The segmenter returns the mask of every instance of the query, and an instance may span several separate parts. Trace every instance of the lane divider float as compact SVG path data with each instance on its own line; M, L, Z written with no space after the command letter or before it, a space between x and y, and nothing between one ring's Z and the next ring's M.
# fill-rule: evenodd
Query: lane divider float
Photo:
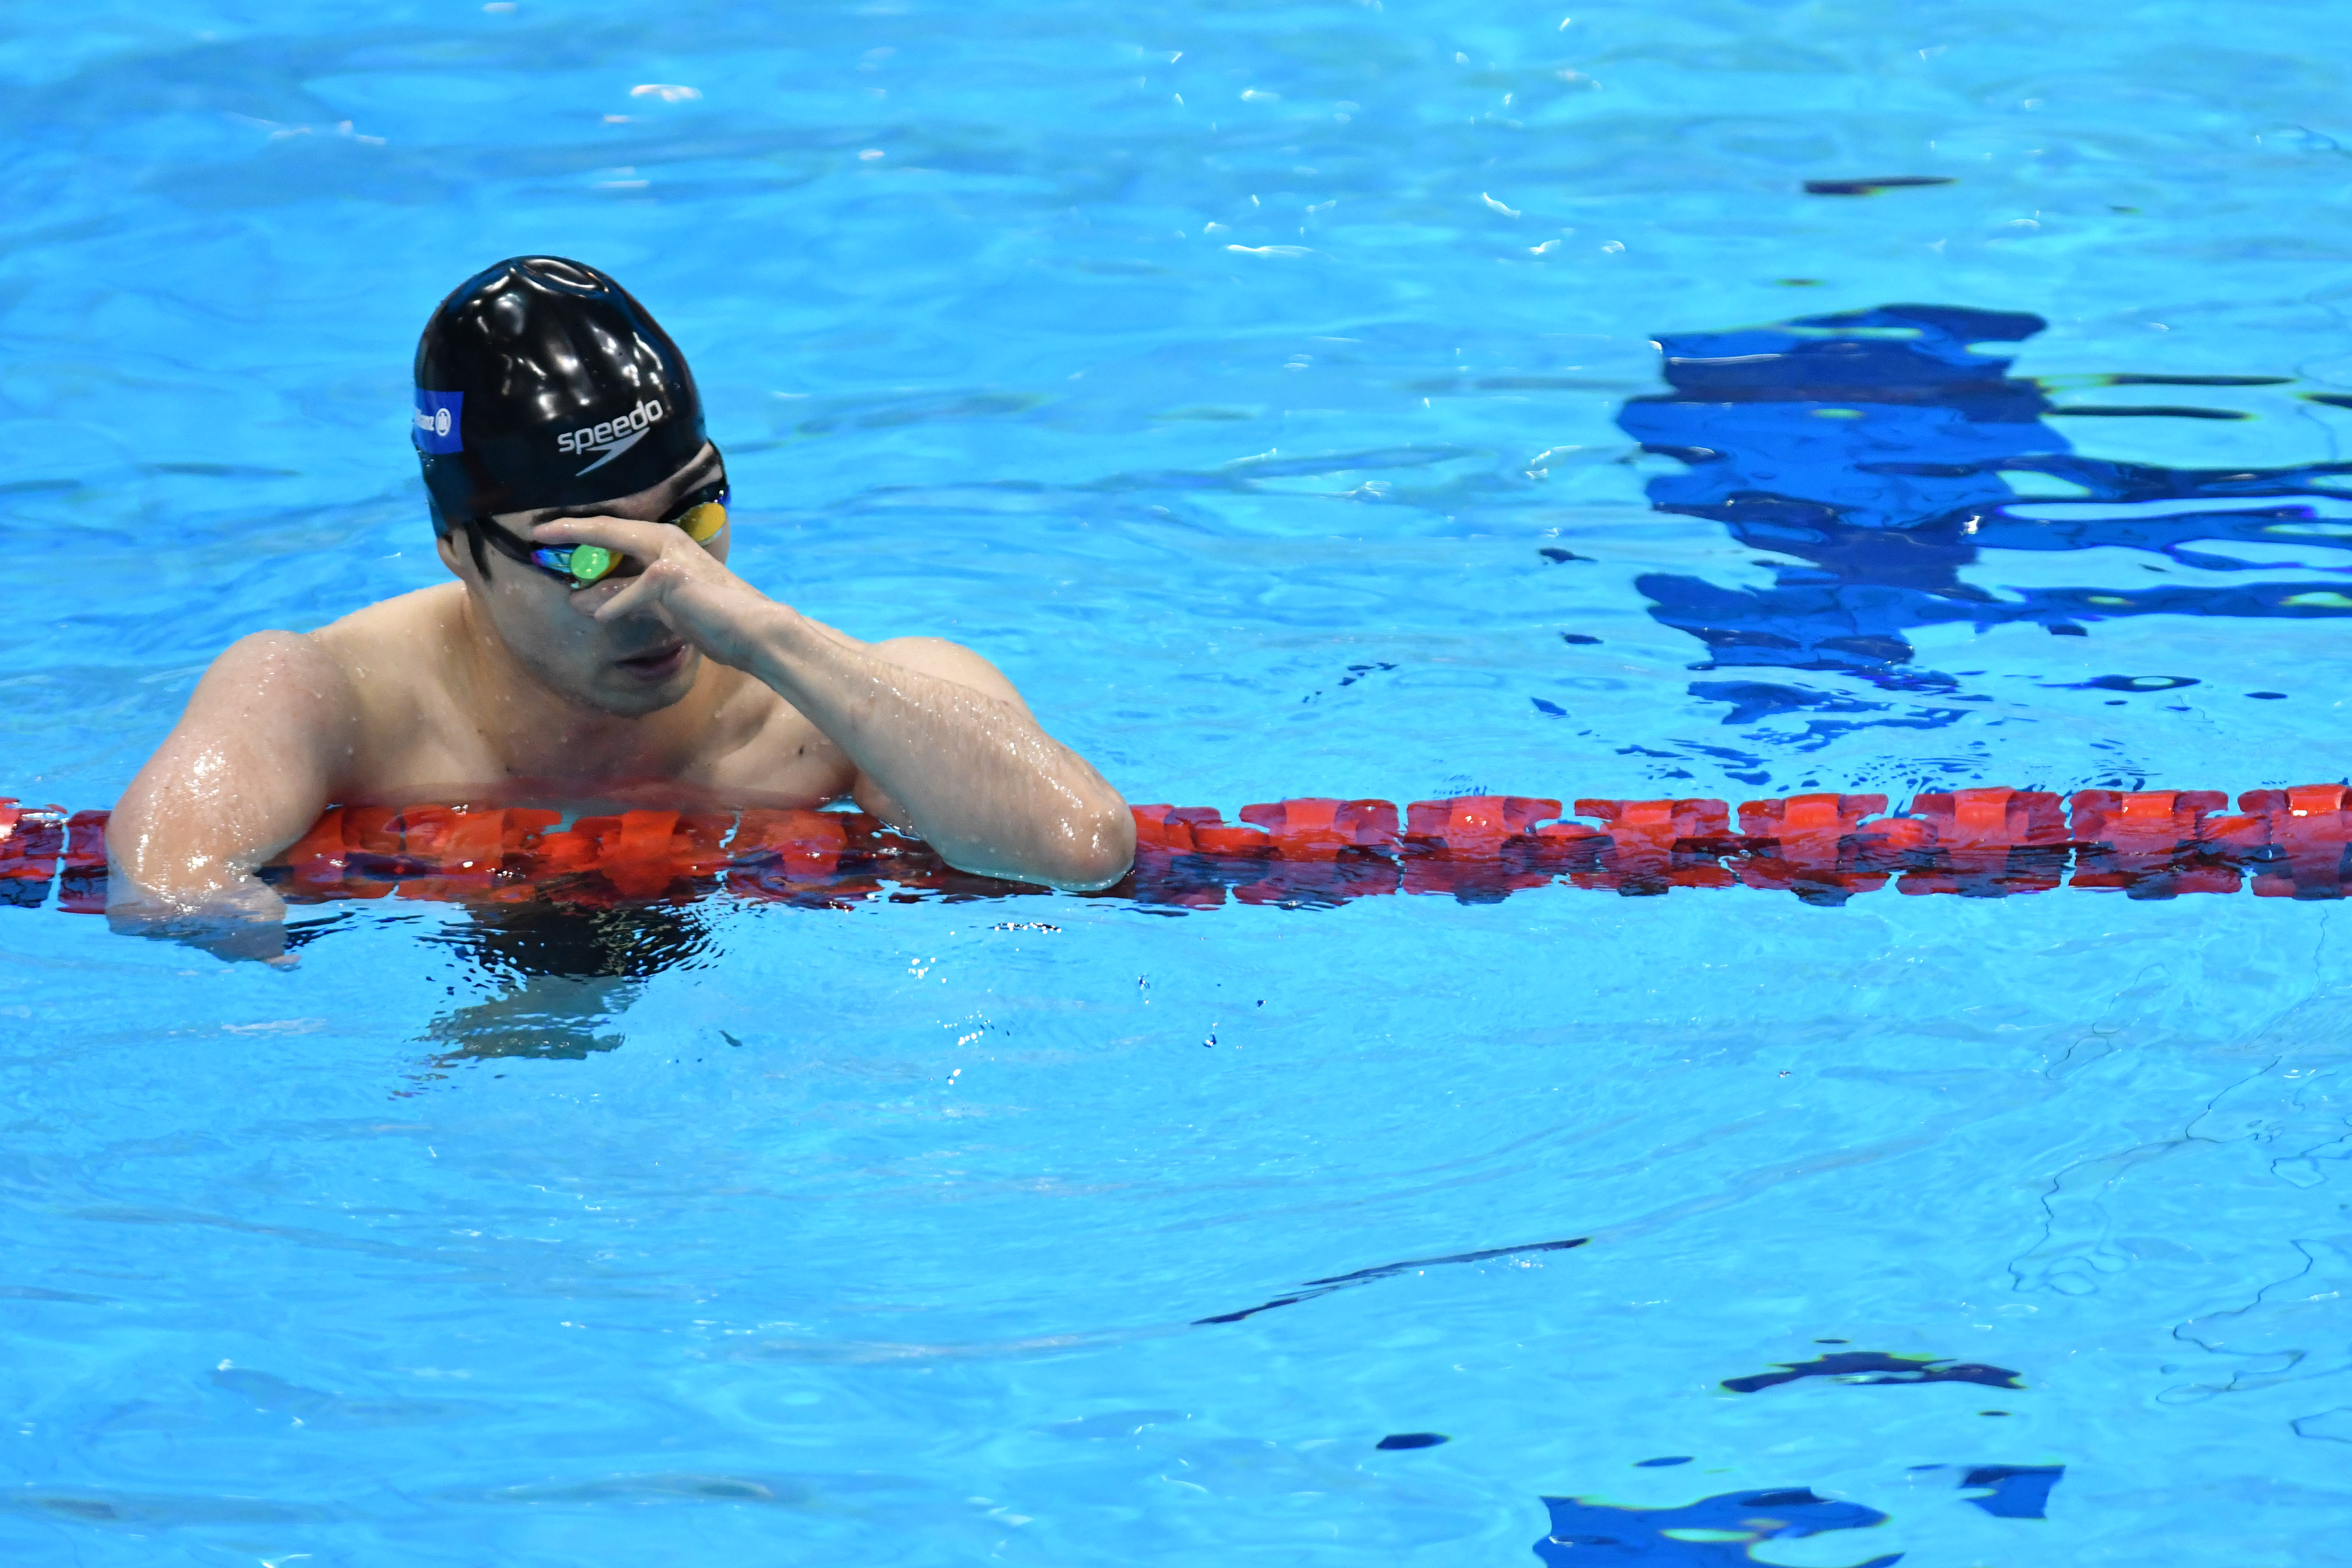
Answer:
M1096 895L1178 910L1236 902L1318 908L1385 895L1447 895L1475 904L1553 883L1628 896L1737 887L1784 892L1825 907L1890 884L1901 894L2005 897L2074 886L2148 899L2251 889L2256 896L2333 900L2351 892L2352 789L2332 784L2243 792L2234 804L2222 792L2083 790L2069 795L1994 787L1923 794L1892 815L1884 794L1809 794L1738 805L1717 799L1575 799L1483 795L1409 804L1306 797L1243 806L1234 824L1213 807L1134 806L1139 849L1131 876ZM857 812L764 809L709 813L646 809L570 819L552 808L355 805L331 808L261 873L291 903L389 898L498 905L540 900L591 907L726 895L739 900L843 907L863 900L992 897L1046 890L954 870L925 846ZM106 905L105 811L66 812L0 796L0 906L40 907L55 886L61 910L100 913Z

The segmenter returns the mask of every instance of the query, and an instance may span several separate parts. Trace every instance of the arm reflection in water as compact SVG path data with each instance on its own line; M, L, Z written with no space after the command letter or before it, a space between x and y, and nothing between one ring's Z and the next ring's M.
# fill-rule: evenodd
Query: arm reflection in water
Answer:
M538 902L468 909L463 924L431 936L483 977L506 987L501 994L442 1013L428 1026L426 1039L445 1048L434 1066L499 1058L578 1058L621 1047L626 1037L612 1026L652 976L675 968L702 966L719 955L707 918L697 909L654 905L589 909Z

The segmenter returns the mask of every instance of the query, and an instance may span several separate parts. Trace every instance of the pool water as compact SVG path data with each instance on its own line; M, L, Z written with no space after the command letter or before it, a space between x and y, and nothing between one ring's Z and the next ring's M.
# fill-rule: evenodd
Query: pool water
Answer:
M737 487L740 570L853 635L940 632L979 648L1135 802L1521 795L1743 799L1807 790L2262 788L2342 778L2352 566L2352 142L2342 36L2310 7L1814 3L834 5L167 4L28 11L0 37L8 552L6 794L95 808L117 796L221 646L437 580L405 425L414 334L444 290L508 253L570 254L620 275L691 355ZM46 908L3 908L0 1556L73 1564L753 1563L2293 1564L2350 1561L2352 976L2330 899L1858 896L1833 909L1750 888L1629 899L1557 883L1492 903L1433 897L1182 909L1121 897L661 904L507 919L414 899L298 910L299 965L230 964Z

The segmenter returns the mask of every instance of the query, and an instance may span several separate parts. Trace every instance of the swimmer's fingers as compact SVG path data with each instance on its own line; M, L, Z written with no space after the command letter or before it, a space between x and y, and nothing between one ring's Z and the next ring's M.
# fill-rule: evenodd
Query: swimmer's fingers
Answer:
M556 520L532 530L534 542L543 545L594 545L609 551L615 560L613 574L573 595L572 606L581 614L606 622L661 601L673 588L713 574L727 575L715 559L677 527L631 520L593 517Z

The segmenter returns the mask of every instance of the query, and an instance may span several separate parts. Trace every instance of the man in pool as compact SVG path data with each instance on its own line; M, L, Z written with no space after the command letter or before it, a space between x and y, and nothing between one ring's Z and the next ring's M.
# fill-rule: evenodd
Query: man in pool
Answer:
M423 465L441 561L457 581L371 605L312 633L257 632L225 651L201 680L179 724L131 784L108 828L117 924L206 930L223 920L278 931L284 906L253 873L335 802L639 796L812 805L847 798L971 872L1080 889L1108 886L1129 869L1135 835L1124 801L1092 766L1041 730L1007 679L971 650L929 637L861 642L768 596L729 571L728 479L681 353L645 310L604 272L561 258L522 257L479 272L442 302L425 330L415 363L415 441Z

